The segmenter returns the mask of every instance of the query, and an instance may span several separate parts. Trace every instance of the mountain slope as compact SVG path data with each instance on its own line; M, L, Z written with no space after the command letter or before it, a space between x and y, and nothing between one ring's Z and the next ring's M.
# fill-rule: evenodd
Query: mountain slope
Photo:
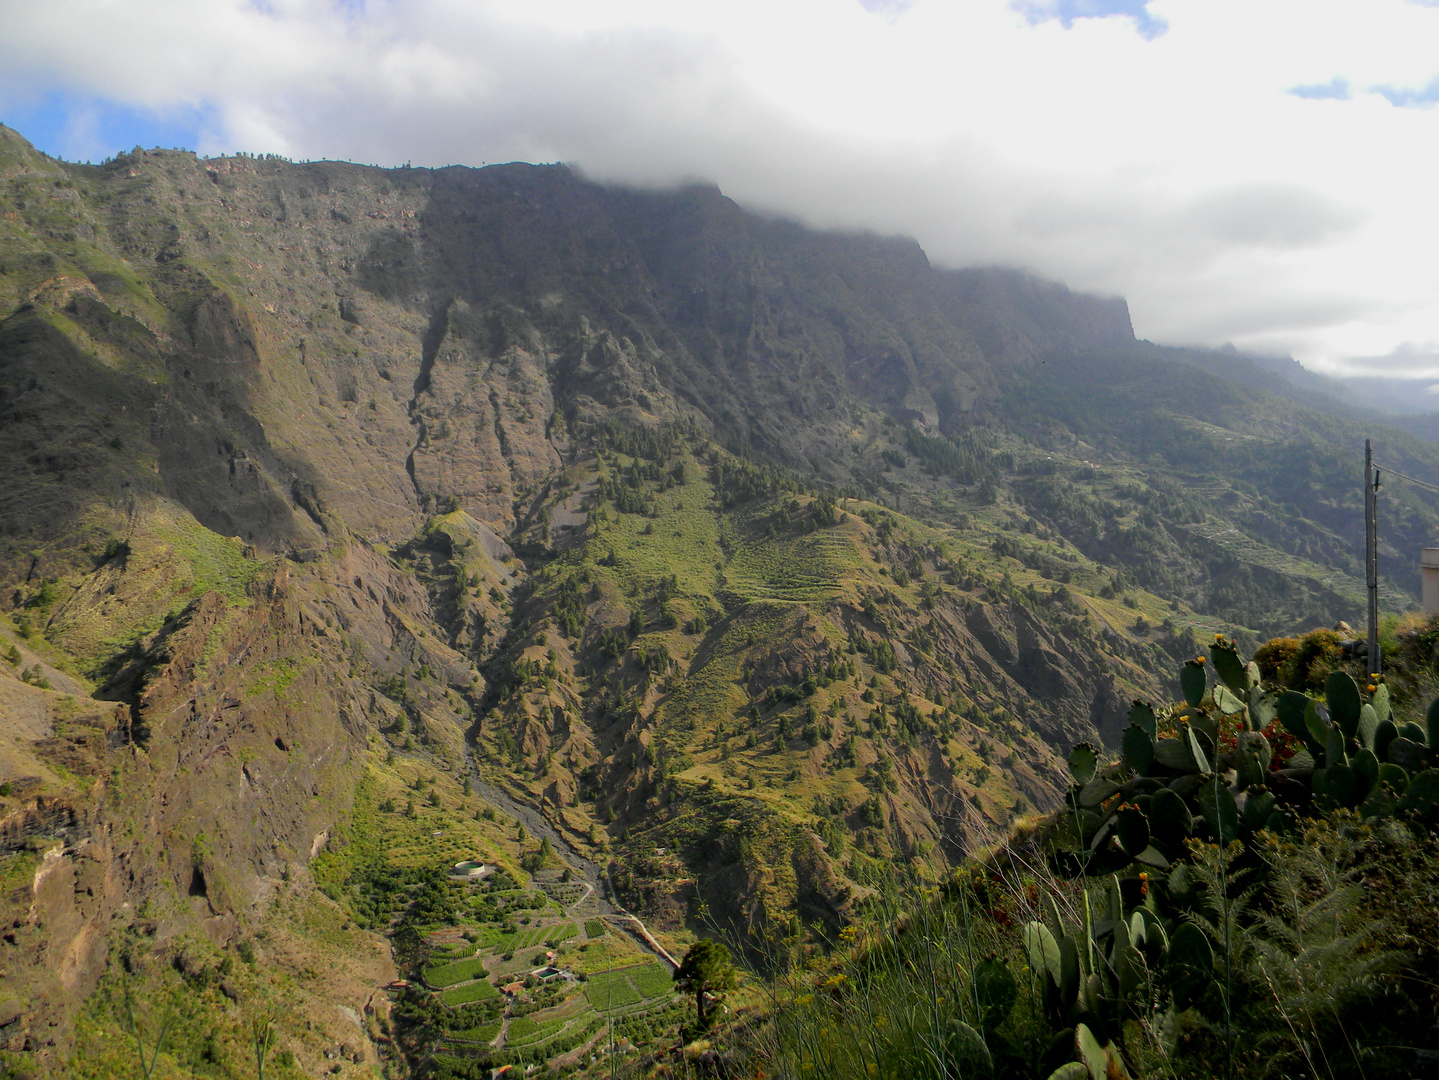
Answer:
M141 151L92 168L52 161L0 128L0 604L4 609L0 699L13 714L0 806L11 916L28 928L9 965L0 1028L10 1050L53 1065L74 1046L75 1001L115 994L120 946L204 966L275 927L276 904L302 907L314 929L255 977L268 987L333 962L336 979L287 991L313 1026L292 1048L302 1065L337 1040L334 1004L383 1021L370 995L389 960L353 967L336 958L388 944L370 929L375 882L478 855L505 863L524 886L525 838L487 819L464 781L474 769L519 806L541 809L561 840L607 869L617 895L663 933L684 935L708 918L741 928L837 927L878 889L941 869L1063 790L1056 747L1115 733L1133 695L1158 696L1157 676L1215 629L1259 634L1357 614L1355 419L1230 380L1213 358L1134 342L1125 306L1002 270L936 271L913 241L814 232L747 214L710 187L658 193L603 189L558 166L418 171ZM433 846L359 836L356 827L425 776L449 778L434 810ZM1386 565L1398 564L1439 525L1427 496L1385 489ZM1416 475L1439 475L1439 447L1384 430L1383 456ZM1385 596L1404 605L1413 584L1396 574Z

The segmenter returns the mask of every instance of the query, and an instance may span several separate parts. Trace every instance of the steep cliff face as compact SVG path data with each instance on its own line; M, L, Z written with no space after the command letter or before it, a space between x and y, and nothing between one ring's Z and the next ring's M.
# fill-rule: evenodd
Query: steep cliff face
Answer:
M3 178L10 192L5 329L13 424L6 456L66 481L6 505L17 527L54 532L84 489L159 490L188 507L208 527L272 550L315 549L334 526L369 539L394 541L415 531L428 499L450 496L502 533L514 525L514 505L559 467L555 415L626 409L638 418L698 415L720 436L843 479L857 462L849 435L863 406L950 431L995 388L995 368L1058 350L1133 340L1122 301L1101 301L1001 272L936 273L913 241L819 234L745 214L710 187L660 195L615 191L584 182L562 167L382 171L329 163L302 166L243 158L207 162L167 151L128 155L100 168L60 167L6 133ZM119 440L116 454L87 453Z

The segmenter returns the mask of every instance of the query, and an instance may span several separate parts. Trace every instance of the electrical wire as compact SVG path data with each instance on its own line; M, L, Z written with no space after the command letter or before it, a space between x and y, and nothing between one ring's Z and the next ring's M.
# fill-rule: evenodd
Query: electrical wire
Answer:
M1376 472L1386 472L1394 476L1407 480L1431 491L1439 493L1439 486L1409 476L1391 468L1375 462L1374 465Z

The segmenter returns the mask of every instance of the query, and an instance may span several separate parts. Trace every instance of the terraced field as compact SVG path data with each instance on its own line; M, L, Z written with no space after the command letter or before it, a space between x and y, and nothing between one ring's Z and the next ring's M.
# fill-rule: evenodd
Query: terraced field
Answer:
M546 895L566 909L587 895L590 890L586 884L578 882L539 882L539 887Z
M739 547L727 569L730 584L737 591L753 599L765 599L812 603L830 598L839 591L841 576L856 558L852 542L846 533L824 530L807 536L783 540L752 537Z
M499 991L487 981L476 981L459 985L447 990L440 995L442 1003L452 1007L485 1000L499 996Z
M470 1042L487 1045L493 1042L499 1033L502 1023L501 1019L493 1019L475 1027L461 1031L455 1032L447 1036L447 1041Z
M556 1017L539 1022L529 1017L520 1017L510 1021L506 1034L505 1044L507 1047L531 1044L546 1040L564 1028L569 1021L566 1017Z
M650 1007L668 1004L673 992L673 984L669 972L663 965L657 963L636 966L609 972L591 974L586 984L585 995L591 1007L604 1014L630 1013L640 1011L636 1006Z
M530 927L512 934L501 934L492 939L491 950L497 954L517 953L552 941L558 943L577 935L577 928L573 922L558 923Z
M441 989L474 979L485 978L485 966L483 958L471 957L471 958L426 968L423 973L424 980L432 988Z

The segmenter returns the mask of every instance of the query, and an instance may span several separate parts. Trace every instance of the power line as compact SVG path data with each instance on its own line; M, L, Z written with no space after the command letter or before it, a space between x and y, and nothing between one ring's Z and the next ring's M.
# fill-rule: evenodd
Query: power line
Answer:
M1411 477L1387 466L1381 466L1379 463L1375 462L1376 471L1381 470L1390 474L1409 481L1429 490L1434 492L1439 493L1439 485L1432 484L1428 482Z

